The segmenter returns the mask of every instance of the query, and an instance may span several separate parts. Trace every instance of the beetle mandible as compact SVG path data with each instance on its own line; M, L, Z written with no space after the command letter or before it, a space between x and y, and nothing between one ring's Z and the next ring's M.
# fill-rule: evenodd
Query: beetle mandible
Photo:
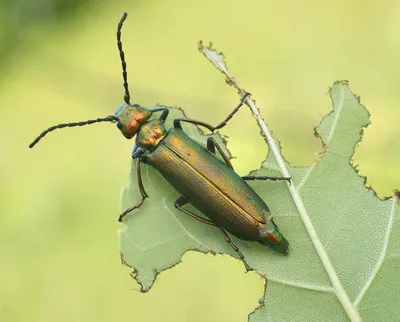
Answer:
M243 255L228 235L228 232L243 240L256 241L280 253L288 254L288 242L275 224L268 206L246 182L246 180L286 180L290 182L289 177L245 176L241 177L234 171L229 158L212 136L208 138L206 148L193 141L182 129L181 123L185 122L204 127L213 132L224 127L244 103L250 93L245 93L236 107L222 122L215 126L189 118L176 118L173 123L174 127L167 130L164 125L170 111L166 107L146 108L139 105L130 103L130 95L128 87L126 63L121 38L121 30L128 13L124 13L117 27L117 43L122 65L123 84L125 92L124 97L125 104L121 105L113 115L86 121L60 124L50 127L41 133L28 147L33 148L46 134L57 129L68 127L82 126L102 122L114 122L127 140L137 136L131 158L136 159L136 167L139 190L142 197L137 204L125 210L119 217L119 222L132 211L141 207L148 196L143 185L141 174L141 162L150 165L160 173L181 196L175 201L174 206L182 212L203 223L219 228L226 240L236 252L244 264L247 271L251 270ZM184 208L189 203L209 218L203 217ZM154 112L162 112L158 118L151 118ZM224 162L216 157L216 149L220 153Z

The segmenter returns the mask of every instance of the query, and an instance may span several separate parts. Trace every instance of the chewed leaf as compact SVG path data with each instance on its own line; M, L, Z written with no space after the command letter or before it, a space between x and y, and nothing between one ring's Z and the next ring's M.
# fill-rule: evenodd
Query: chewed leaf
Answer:
M373 191L364 186L365 179L359 176L350 163L356 145L360 142L363 128L369 124L369 115L356 96L351 93L346 82L336 82L330 91L333 107L333 111L327 115L316 129L316 135L322 139L324 147L321 157L309 167L293 168L286 164L287 169L292 176L293 184L286 202L282 202L282 194L257 183L256 189L262 198L266 199L274 211L276 222L291 242L290 258L285 265L278 268L271 265L266 270L272 281L268 285L265 296L265 305L251 317L251 321L265 321L265 316L272 316L279 320L279 316L286 319L306 320L311 317L321 320L330 320L333 316L341 321L346 316L356 321L361 318L373 320L377 315L383 320L391 320L393 311L387 311L384 306L366 305L369 297L379 295L371 292L379 274L394 264L393 253L388 253L388 246L396 242L399 247L399 240L393 230L399 223L400 208L394 198L383 200L378 199ZM386 289L396 289L392 292L383 292L379 294L381 302L385 296L388 304L395 300L391 297L394 293L399 294L400 284L390 282L397 277L394 274L384 282ZM261 169L254 174L268 174L276 172L279 166L272 152L267 158ZM283 302L286 295L291 307L290 312L282 312L282 306L276 304L276 298ZM397 258L397 269L400 269L400 262Z
M283 256L257 243L243 241L233 237L250 266L268 280L263 305L250 316L250 321L322 320L375 320L378 315L380 320L390 321L400 316L400 285L398 275L400 268L400 206L397 197L380 200L372 190L365 187L365 178L359 176L350 163L355 147L361 140L363 128L369 124L369 114L349 88L347 82L336 82L330 90L333 109L322 121L315 131L316 135L321 138L324 147L319 159L307 167L293 167L280 156L280 148L276 140L272 138L273 145L260 170L254 171L253 175L292 176L292 183L290 187L284 182L257 181L249 183L269 206L274 216L274 220L290 243L288 256ZM135 277L142 286L142 291L147 291L153 283L157 273L177 264L186 250L206 252L211 250L236 256L217 229L194 220L175 209L174 202L179 196L159 174L149 167L143 166L144 186L150 197L141 208L126 217L124 228L119 231L120 252L126 264L135 269ZM121 211L133 205L140 199L134 162L132 164L130 180L121 195ZM206 139L195 126L187 125L183 128L195 140L204 144ZM180 109L172 109L166 126L171 128L173 119L182 116Z
M219 69L222 73L227 74L228 74L228 69L226 65L225 58L222 52L218 52L217 50L213 50L212 47L212 43L209 44L209 46L204 46L201 40L198 45L199 50L209 61L213 62L214 66Z

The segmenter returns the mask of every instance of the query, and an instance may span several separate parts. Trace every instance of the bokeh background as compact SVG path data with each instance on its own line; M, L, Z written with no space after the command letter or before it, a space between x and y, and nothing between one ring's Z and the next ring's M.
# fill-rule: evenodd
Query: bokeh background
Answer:
M153 288L146 295L138 292L139 287L129 275L130 269L121 265L118 251L117 238L120 189L128 180L132 142L124 139L112 124L102 124L54 132L32 150L27 149L30 141L45 128L54 124L106 116L113 112L123 100L120 64L116 46L115 29L123 11L130 13L122 34L126 51L132 100L150 108L157 103L183 107L189 116L215 124L224 118L240 99L235 92L197 50L197 40L211 41L226 54L229 69L240 83L252 94L274 134L282 142L284 156L295 165L311 164L321 149L321 143L313 136L313 129L331 108L328 89L335 80L348 79L351 87L371 113L372 124L365 131L364 137L354 156L354 162L380 197L389 196L395 188L400 188L399 162L400 154L399 128L400 110L400 3L396 1L352 1L338 0L334 2L249 0L80 1L76 0L2 0L0 7L0 321L245 321L263 293L264 281L254 273L244 274L242 264L229 256L187 253L179 265L159 275ZM228 146L236 158L234 165L241 175L259 167L268 152L248 109L244 108L221 133L229 136Z

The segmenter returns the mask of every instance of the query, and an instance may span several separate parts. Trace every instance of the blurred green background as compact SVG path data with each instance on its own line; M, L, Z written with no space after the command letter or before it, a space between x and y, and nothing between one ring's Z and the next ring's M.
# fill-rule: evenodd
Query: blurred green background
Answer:
M229 256L215 256L190 252L185 255L181 264L159 276L150 292L141 294L135 281L129 276L130 270L120 264L117 240L120 189L128 180L132 142L124 139L112 124L103 124L54 132L33 150L28 149L29 142L44 129L53 124L107 116L123 102L121 72L115 37L116 25L123 11L130 13L123 31L132 100L150 108L157 103L183 107L189 116L215 124L224 118L239 100L235 90L225 84L223 76L214 69L197 50L197 40L211 41L225 53L230 70L242 86L251 92L274 134L282 143L284 156L297 166L312 163L322 146L313 134L313 129L331 108L328 89L336 79L348 79L351 87L371 113L372 124L367 129L354 157L361 174L368 176L367 184L374 187L380 197L391 195L393 189L400 187L398 161L400 157L399 125L400 81L400 3L395 1L282 2L266 0L130 1L3 0L0 4L0 183L0 321L245 321L262 295L264 283L255 273L244 274L242 264ZM268 152L254 120L245 107L222 132L229 137L228 146L235 157L234 166L242 175L259 166Z

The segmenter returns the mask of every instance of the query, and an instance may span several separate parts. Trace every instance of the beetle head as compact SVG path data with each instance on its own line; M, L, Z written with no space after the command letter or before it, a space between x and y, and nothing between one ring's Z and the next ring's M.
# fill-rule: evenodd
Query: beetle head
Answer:
M96 119L78 122L64 123L52 126L42 132L29 146L31 148L35 146L41 139L49 133L57 129L88 125L103 122L117 122L118 127L126 138L130 139L137 133L141 125L145 123L151 116L152 112L136 104L132 105L130 103L130 96L128 88L127 74L125 58L125 55L122 48L121 33L122 26L128 14L124 13L117 27L117 44L121 60L122 66L123 85L125 90L124 100L126 104L121 105L115 113L114 115L110 115L104 118L98 118Z
M119 120L115 123L125 137L128 139L130 139L136 135L139 129L151 116L152 112L147 109L135 104L134 105L122 104L113 115Z

